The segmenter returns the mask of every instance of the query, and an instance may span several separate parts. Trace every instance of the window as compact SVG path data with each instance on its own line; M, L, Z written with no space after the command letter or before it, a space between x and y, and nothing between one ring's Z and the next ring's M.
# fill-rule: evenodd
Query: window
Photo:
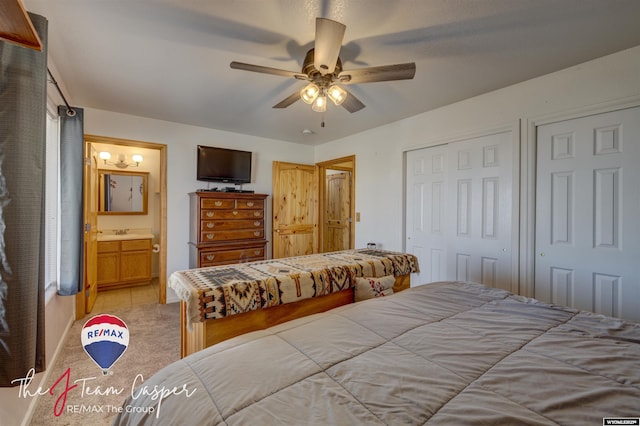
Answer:
M57 292L59 256L59 243L58 239L59 233L59 225L58 221L59 211L58 205L59 195L59 190L58 186L59 178L59 156L58 152L59 140L59 123L57 111L51 111L48 107L46 121L46 145L45 174L45 236L44 240L45 250L44 268L45 266L44 277L45 301L47 301Z

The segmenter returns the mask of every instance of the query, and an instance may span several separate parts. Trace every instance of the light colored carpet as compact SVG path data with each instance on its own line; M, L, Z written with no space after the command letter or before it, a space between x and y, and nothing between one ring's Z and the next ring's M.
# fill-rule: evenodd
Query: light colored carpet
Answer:
M101 370L85 352L81 343L81 331L85 322L97 313L93 312L84 319L76 322L72 325L61 353L53 366L46 387L53 387L53 395L47 394L40 397L30 425L109 425L124 400L132 391L132 387L140 385L143 380L138 375L146 379L166 365L179 359L180 334L179 329L179 303L165 305L155 304L140 305L101 312L117 316L126 323L130 336L128 348L122 356L110 369L110 374L103 376ZM69 377L69 387L73 386L75 381L78 386L68 391L64 403L63 398L66 377ZM62 413L57 417L53 412L61 409ZM53 386L62 375L63 381ZM65 376L66 369L70 369L69 374Z

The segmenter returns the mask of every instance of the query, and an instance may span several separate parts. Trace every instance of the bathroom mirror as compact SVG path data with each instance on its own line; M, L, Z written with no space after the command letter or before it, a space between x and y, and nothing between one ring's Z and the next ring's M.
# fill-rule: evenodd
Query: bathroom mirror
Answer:
M99 206L98 214L105 215L111 214L130 215L146 215L148 211L148 172L132 172L113 170L100 169L98 182Z

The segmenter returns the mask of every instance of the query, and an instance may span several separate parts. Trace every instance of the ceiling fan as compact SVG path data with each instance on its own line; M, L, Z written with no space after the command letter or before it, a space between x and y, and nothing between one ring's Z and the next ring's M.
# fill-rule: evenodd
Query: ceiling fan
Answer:
M328 98L336 105L341 105L352 114L360 110L366 106L351 93L340 85L357 84L375 82L413 79L416 70L415 62L365 68L353 70L343 70L339 55L346 26L341 23L325 18L316 18L315 46L307 52L300 72L296 72L233 61L229 64L231 68L286 77L290 77L309 82L303 89L289 96L277 104L272 108L286 108L299 99L312 106L313 111L325 112Z

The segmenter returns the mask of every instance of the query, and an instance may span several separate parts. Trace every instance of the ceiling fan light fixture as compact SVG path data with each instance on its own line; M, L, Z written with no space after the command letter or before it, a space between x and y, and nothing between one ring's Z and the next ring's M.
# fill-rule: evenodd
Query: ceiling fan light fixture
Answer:
M306 86L300 91L300 97L305 103L310 104L314 104L320 93L320 89L315 83L311 83Z
M328 96L332 101L337 106L343 103L347 96L347 92L344 89L337 85L333 85L329 87L328 92Z
M312 110L316 112L325 112L326 110L327 99L326 95L322 94L316 98L312 105Z

